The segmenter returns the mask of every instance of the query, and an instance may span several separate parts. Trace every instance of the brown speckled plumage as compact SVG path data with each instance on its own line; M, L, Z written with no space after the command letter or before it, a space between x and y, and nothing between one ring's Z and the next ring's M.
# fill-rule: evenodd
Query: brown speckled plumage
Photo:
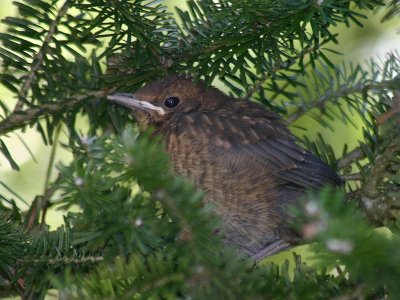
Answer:
M270 249L263 254L271 254L288 246L295 239L295 234L286 229L288 204L294 203L308 189L315 189L329 183L335 185L341 184L340 177L320 160L297 145L295 139L282 122L279 116L258 104L231 98L214 88L204 88L203 83L193 84L192 79L181 76L170 76L147 85L135 92L135 98L163 108L165 115L150 110L146 112L134 110L136 116L143 129L150 125L155 126L158 132L164 136L166 143L166 149L172 160L175 172L191 180L200 188L205 191L205 200L214 203L217 213L222 219L224 239L229 244L234 245L246 253L261 258L260 251L271 245L278 245L276 250ZM164 100L170 97L179 97L179 104L173 108L165 107Z

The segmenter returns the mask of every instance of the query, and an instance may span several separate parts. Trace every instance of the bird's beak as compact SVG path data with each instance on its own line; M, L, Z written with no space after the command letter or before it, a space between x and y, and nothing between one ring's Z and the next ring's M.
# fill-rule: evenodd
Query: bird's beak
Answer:
M160 115L165 115L165 111L162 107L156 106L150 103L151 102L143 101L139 100L134 94L124 93L119 93L107 96L108 99L118 104L122 105L131 109L137 109L151 113L151 112L155 112L159 114Z

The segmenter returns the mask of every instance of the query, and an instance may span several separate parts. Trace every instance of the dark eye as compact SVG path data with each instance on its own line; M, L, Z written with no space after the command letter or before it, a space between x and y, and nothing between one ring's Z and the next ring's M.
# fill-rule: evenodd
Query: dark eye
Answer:
M177 106L178 105L180 101L179 98L172 96L173 97L168 97L164 102L165 106L169 108L173 108Z

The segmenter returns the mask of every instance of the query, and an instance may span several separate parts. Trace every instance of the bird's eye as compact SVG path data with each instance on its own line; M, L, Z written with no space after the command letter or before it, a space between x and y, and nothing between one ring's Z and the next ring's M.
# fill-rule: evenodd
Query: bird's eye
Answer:
M164 103L166 107L171 108L172 108L176 107L179 103L180 102L179 98L173 96L171 97L167 97L169 98L165 99Z

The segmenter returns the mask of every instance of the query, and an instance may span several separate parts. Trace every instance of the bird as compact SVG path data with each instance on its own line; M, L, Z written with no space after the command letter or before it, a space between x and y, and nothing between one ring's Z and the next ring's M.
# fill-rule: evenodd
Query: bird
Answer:
M192 181L196 187L204 191L204 201L213 205L216 214L221 220L221 227L218 231L222 233L224 243L237 249L243 254L257 261L281 251L288 249L297 243L299 236L288 225L290 219L289 206L299 206L301 198L307 190L317 190L325 185L339 186L343 184L341 177L320 159L302 147L298 139L289 130L280 115L255 102L231 97L214 87L208 86L201 80L194 81L191 76L179 74L166 76L143 86L134 93L118 93L109 95L108 99L114 103L124 106L132 112L142 130L152 127L157 135L161 135L165 145L165 149L171 160L174 173Z

